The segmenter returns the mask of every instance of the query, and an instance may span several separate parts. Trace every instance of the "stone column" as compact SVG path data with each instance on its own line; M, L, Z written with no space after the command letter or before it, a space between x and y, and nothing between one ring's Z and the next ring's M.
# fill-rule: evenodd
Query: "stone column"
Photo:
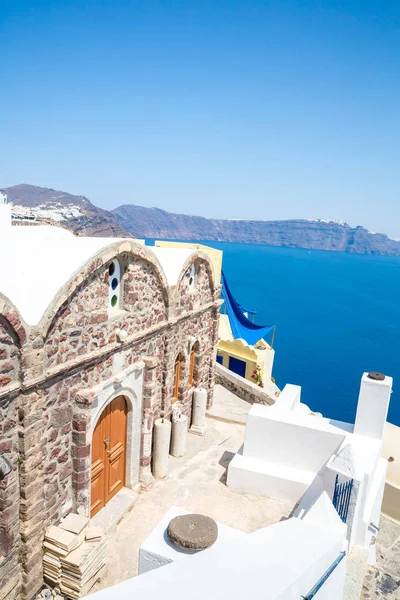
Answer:
M172 424L171 447L171 455L175 457L180 457L184 455L186 450L187 442L188 420L188 416L181 414L172 417Z
M143 409L141 438L140 461L139 480L143 489L148 489L153 483L154 479L151 470L152 437L157 394L157 371L158 359L151 357L144 360L145 364L143 387Z
M160 419L155 420L154 429L154 444L153 467L154 476L160 479L166 477L168 473L168 464L171 435L171 421L167 419Z
M162 374L161 372L162 381L161 416L165 417L169 413L171 406L171 400L173 392L174 374L174 362L175 358L171 351L171 332L167 330L164 340L165 340L164 353L162 363Z
M206 415L207 395L207 391L202 388L194 390L193 399L192 424L189 431L196 434L200 435L204 435L206 424Z
M91 422L90 407L93 400L93 395L91 391L81 390L74 398L72 429L72 444L71 448L72 462L72 483L74 492L73 497L73 509L76 511L81 510L88 518L90 515L90 498L91 476L91 447L90 430Z
M209 377L208 388L207 407L208 409L212 407L215 381L215 369L217 349L218 341L219 319L220 319L219 306L213 311L213 321L212 346L212 351L210 359Z

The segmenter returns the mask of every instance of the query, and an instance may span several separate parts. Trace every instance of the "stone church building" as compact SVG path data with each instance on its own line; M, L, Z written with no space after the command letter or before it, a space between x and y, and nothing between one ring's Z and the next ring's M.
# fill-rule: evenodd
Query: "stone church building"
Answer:
M208 391L208 403L212 403L220 301L220 286L216 281L210 259L205 253L185 248L151 248L135 240L79 238L59 227L11 227L4 204L0 218L0 243L2 262L0 293L0 599L30 598L42 585L42 546L44 530L72 510L94 516L123 486L144 489L152 484L152 432L155 419L161 416L169 417L175 404L190 418L193 390L200 386Z

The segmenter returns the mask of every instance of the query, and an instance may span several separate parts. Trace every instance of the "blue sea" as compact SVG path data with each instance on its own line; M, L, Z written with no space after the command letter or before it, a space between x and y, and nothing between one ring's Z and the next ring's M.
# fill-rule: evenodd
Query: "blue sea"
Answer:
M244 244L209 242L202 243L223 250L223 267L232 291L239 303L257 310L256 323L276 325L274 347L276 352L273 374L279 387L291 382L302 386L302 400L313 410L336 419L354 422L361 376L364 371L380 371L395 378L388 420L400 426L400 258L383 257Z

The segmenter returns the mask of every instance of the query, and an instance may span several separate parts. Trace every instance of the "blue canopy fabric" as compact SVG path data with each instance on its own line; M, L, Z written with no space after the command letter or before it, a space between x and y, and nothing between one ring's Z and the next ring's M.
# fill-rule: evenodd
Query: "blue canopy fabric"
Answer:
M254 315L258 312L254 309L246 307L241 304L238 304L240 308L243 313L247 313L249 314Z
M250 321L244 314L242 308L233 296L223 272L222 273L222 296L225 302L225 309L228 316L232 332L235 339L240 338L245 340L249 345L253 345L270 333L274 328L274 326L266 325L258 325Z

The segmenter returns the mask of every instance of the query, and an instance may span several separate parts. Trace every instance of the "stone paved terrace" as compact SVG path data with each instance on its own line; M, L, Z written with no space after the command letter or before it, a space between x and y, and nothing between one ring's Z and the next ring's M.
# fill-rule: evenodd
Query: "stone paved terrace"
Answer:
M207 429L204 437L188 434L188 448L185 457L178 459L170 457L170 472L168 477L161 481L157 481L149 491L139 494L131 510L108 536L108 566L107 573L100 585L96 587L96 591L137 575L139 547L171 506L178 506L193 512L199 512L210 516L222 523L248 533L277 522L284 518L288 517L293 508L292 503L271 499L251 493L229 489L225 484L227 465L244 440L244 425L227 423L212 419L207 419ZM101 512L95 518L98 525Z
M213 405L207 412L208 416L218 420L243 424L246 424L247 420L247 415L251 407L251 404L236 396L236 395L219 384L216 384L214 388L214 394Z
M383 515L381 515L380 526L380 530L377 537L377 565L374 567L368 567L364 582L362 596L362 600L374 600L378 599L393 600L400 600L400 524L391 520Z
M151 489L138 495L128 490L121 490L119 502L121 509L131 507L115 527L118 518L114 519L114 526L108 535L108 566L106 575L93 591L100 590L137 575L139 547L171 506L178 506L193 512L205 513L222 523L248 533L277 522L291 514L294 506L290 503L264 497L251 493L230 489L225 485L227 465L244 440L245 425L221 420L222 415L218 414L215 418L207 418L207 430L204 436L188 435L188 448L185 457L178 459L170 457L170 471L167 479L156 481ZM361 600L400 600L400 525L382 516L377 542L377 566L368 568L365 578ZM95 516L96 525L102 525L102 512ZM239 418L244 420L241 409Z

